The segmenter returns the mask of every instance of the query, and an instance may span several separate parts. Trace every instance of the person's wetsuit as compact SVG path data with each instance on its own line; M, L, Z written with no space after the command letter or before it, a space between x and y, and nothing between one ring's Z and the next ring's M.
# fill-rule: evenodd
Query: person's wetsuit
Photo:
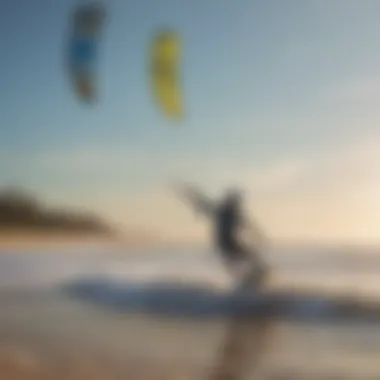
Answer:
M238 207L228 203L222 203L215 211L214 217L215 219L215 242L224 258L230 261L245 259L247 259L249 255L248 249L239 241L238 234L239 229L242 227L243 220Z

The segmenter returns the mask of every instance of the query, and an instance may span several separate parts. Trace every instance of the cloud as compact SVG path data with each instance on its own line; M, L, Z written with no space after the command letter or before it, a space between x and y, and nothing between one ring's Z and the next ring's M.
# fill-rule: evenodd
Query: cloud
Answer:
M334 84L325 94L325 98L333 104L353 104L374 105L375 102L377 105L380 100L380 77L373 77L356 78L339 83Z
M191 160L187 155L179 155L168 150L163 150L148 149L144 146L130 146L111 144L113 145L98 144L100 145L86 145L56 150L46 150L35 154L29 159L29 163L36 169L44 170L61 174L83 175L85 179L93 175L100 177L105 176L108 178L110 176L136 179L136 175L156 180L160 178L172 179L182 174L187 175L195 166L200 175L204 174L204 169L208 167L204 165L203 158L195 155L191 156Z
M311 153L307 155L291 158L287 157L281 158L264 167L254 168L243 173L243 180L252 191L262 192L283 191L290 188L293 191L297 189L305 190L306 189L310 190L314 187L321 189L332 190L337 187L346 187L346 192L350 187L356 187L377 180L380 169L380 136L375 135L371 137L355 141L348 145L337 146L328 150Z
M53 170L57 172L67 172L89 174L95 173L101 175L110 171L115 172L128 168L135 169L137 165L141 164L145 165L152 156L149 152L143 152L143 150L131 147L95 145L89 146L85 145L79 147L56 150L48 150L35 154L34 159L35 166L47 170Z
M277 161L266 166L262 167L258 167L247 171L248 172L242 175L249 178L246 180L241 180L253 191L265 191L276 189L282 189L297 182L297 181L303 174L306 169L305 162L297 159L285 158L285 159Z

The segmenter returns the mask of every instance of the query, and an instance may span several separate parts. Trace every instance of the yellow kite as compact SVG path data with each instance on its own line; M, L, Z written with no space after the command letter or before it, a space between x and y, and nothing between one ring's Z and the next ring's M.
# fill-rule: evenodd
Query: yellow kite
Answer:
M153 86L153 90L158 103L168 117L175 119L180 119L183 113L180 93L179 72L181 45L179 37L176 33L169 31L162 31L155 38L152 45L151 60L151 70Z

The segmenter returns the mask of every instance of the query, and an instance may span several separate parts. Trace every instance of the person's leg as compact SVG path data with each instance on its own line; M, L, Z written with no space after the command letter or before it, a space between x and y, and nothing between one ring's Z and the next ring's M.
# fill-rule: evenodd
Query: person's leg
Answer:
M250 276L253 271L252 264L253 264L251 256L246 248L236 242L230 242L229 240L228 244L224 244L219 247L219 251L221 255L222 259L227 271L232 278L235 285L239 285L248 276Z
M236 248L240 255L245 260L241 260L245 263L245 267L241 274L241 279L240 284L244 286L247 285L257 285L261 284L265 277L267 273L267 268L260 255L259 252L252 249L250 249L242 244L239 244Z
M239 281L244 278L260 277L266 273L266 267L259 254L242 243L237 241L226 241L219 245L219 249L220 253L228 271L234 279L239 279Z
M265 277L266 273L262 266L257 263L253 261L248 259L238 258L223 257L223 261L225 265L226 269L228 273L231 277L235 286L239 288L245 288L251 286L257 286L262 283Z
M224 266L227 272L232 278L234 281L239 280L243 277L244 271L244 266L245 268L247 263L236 256L235 252L234 252L229 248L231 247L219 247L219 252Z

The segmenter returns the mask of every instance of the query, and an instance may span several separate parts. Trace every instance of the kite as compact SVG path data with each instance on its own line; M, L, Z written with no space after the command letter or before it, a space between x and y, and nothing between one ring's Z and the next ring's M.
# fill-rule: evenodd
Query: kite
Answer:
M99 36L101 33L106 12L102 5L96 4L79 6L73 14L72 29L70 39L68 63L69 65L70 76L74 87L79 97L86 102L91 102L96 98L97 92L97 56Z
M154 95L160 107L168 117L176 120L180 119L183 113L180 91L181 92L179 81L179 71L181 47L180 39L176 33L171 31L161 31L154 39L151 48L151 76Z

